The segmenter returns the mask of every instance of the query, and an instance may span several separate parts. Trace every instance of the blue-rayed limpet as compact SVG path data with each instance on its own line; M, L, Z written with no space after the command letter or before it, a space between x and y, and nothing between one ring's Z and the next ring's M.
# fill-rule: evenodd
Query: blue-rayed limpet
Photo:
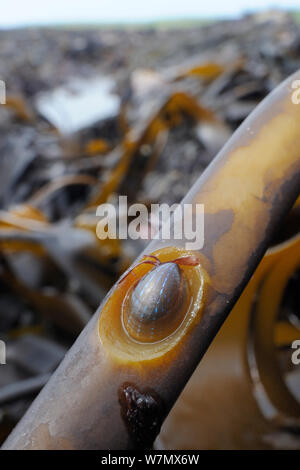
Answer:
M183 257L169 262L161 263L156 260L150 262L155 266L140 279L128 293L123 305L123 326L129 336L133 339L140 342L155 342L163 339L174 333L184 319L189 292L188 283L184 273L179 264L188 265L194 265L195 261L189 257Z

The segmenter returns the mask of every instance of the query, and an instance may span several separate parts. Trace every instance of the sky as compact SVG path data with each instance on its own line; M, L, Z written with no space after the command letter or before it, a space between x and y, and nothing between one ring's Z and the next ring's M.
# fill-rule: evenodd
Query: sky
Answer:
M246 11L263 10L274 7L283 8L300 9L299 0L208 0L133 0L12 0L4 0L1 6L0 24L1 28L20 26L62 24L107 23L122 22L126 23L145 22L156 20L193 18L238 16Z

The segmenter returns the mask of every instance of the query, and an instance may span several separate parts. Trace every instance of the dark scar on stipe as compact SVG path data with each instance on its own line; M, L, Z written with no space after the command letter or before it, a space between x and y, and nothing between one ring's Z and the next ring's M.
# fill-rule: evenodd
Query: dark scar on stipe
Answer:
M153 443L160 430L165 414L165 407L162 400L154 390L148 388L142 391L132 383L126 382L119 388L118 395L119 402L121 409L121 416L125 424L132 444L135 448L146 449L152 448Z

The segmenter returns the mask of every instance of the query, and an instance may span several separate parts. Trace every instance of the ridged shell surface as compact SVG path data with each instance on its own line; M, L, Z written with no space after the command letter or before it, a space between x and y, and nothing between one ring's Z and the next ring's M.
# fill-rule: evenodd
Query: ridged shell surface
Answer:
M159 265L155 267L141 279L132 291L126 304L123 320L126 329L130 336L139 341L151 342L160 340L172 333L182 321L184 313L182 308L187 292L187 287L185 278L183 273L177 264L170 262Z

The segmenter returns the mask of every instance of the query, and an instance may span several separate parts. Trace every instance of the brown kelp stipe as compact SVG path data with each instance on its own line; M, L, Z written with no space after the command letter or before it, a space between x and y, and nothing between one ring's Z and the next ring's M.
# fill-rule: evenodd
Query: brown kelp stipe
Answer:
M300 71L287 80L260 105L242 125L186 196L182 203L204 203L205 237L203 249L197 252L185 251L185 240L154 240L134 267L111 290L58 369L3 446L4 449L106 449L149 448L157 434L164 419L242 291L262 257L275 230L298 196L300 185L300 105L293 103L293 81L300 78ZM161 283L162 275L169 281Z

